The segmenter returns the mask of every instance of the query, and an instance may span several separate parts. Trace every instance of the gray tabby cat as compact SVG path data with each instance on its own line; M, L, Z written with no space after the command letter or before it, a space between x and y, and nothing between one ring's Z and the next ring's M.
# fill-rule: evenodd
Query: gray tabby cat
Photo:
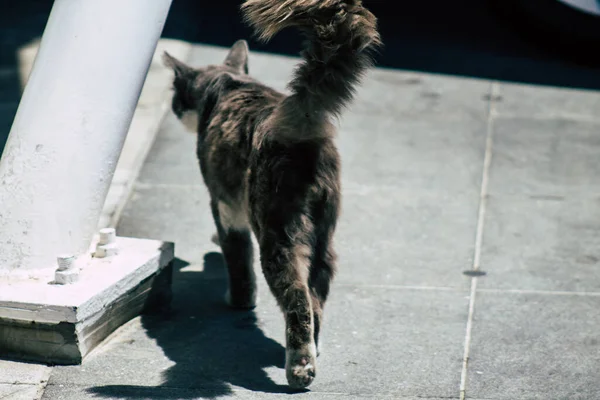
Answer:
M352 99L355 87L363 74L372 65L370 51L381 44L375 17L357 0L248 0L241 5L245 18L265 41L284 28L294 26L308 38L300 62L289 85L291 94L287 97L248 76L248 45L243 39L234 44L223 65L192 68L165 53L165 61L175 72L172 110L198 137L197 153L202 174L211 196L211 207L221 247L229 272L228 302L232 307L249 308L255 307L256 289L251 232L255 233L259 246L262 269L271 290L283 312L286 323L286 374L289 385L294 388L305 388L315 378L317 349L324 307L336 267L336 256L331 243L340 209L340 158L333 140L335 131L332 121Z

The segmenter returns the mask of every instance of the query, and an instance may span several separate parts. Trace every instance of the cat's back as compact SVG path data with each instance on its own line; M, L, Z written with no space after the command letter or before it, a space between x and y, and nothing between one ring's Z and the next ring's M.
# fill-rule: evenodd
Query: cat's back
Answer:
M273 89L252 80L248 80L226 89L221 95L213 110L205 132L199 136L197 153L205 181L212 193L218 193L218 197L237 198L244 190L250 157L253 152L253 141L257 127L263 120L269 116L277 105L285 96Z
M258 124L272 113L274 108L282 101L285 95L254 80L250 80L247 82L243 82L222 94L221 98L214 111L207 130L207 136L215 136L216 141L220 139L226 142L242 142L249 146Z

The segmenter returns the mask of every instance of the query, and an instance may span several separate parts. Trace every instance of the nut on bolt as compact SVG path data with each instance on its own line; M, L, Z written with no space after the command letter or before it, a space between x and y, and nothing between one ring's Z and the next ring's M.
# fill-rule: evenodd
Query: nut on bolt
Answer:
M118 248L116 242L116 232L114 228L104 228L99 231L99 240L93 257L100 258L104 258L112 256L118 254Z
M80 269L77 267L76 262L77 258L73 255L69 254L64 254L57 256L57 261L58 267L55 273L55 283L63 285L73 283L79 280Z

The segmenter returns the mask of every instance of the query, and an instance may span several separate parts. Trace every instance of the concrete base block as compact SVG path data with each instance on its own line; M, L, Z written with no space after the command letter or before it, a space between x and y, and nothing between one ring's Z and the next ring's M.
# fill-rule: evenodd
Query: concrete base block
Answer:
M0 357L22 360L36 361L53 364L80 364L89 352L101 343L107 336L124 323L143 312L152 312L168 306L171 298L172 262L174 255L174 244L165 242L117 237L116 244L119 248L118 255L106 258L91 258L81 271L77 282L61 285L54 281L54 268L45 270L33 277L0 277Z

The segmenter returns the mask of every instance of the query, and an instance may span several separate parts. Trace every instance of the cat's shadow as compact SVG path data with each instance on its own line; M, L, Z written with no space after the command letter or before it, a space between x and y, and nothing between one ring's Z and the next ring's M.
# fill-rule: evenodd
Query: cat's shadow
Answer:
M284 368L285 348L264 334L254 311L237 311L227 308L223 299L227 284L224 262L221 253L205 254L203 271L188 271L185 267L190 264L177 258L174 263L173 299L171 309L158 315L143 315L142 324L148 336L156 340L166 356L175 364L162 373L164 381L161 386L109 385L90 388L88 392L98 397L122 399L173 399L218 398L232 393L231 385L254 391L273 393L290 393L287 385L278 385L270 379L264 368L271 367Z

